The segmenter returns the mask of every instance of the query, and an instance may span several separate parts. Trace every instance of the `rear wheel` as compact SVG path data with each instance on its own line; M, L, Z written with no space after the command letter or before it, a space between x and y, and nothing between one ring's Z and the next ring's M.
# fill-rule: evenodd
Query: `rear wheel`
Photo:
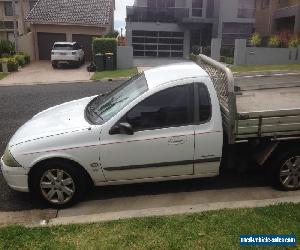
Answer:
M58 63L54 61L52 61L52 67L55 69L59 68L58 67Z
M80 200L86 189L87 183L85 176L79 168L67 162L63 162L56 160L44 163L42 166L37 167L35 171L31 177L31 190L38 198L52 207L57 208L63 208L68 207L76 203Z
M289 191L299 190L300 188L300 150L294 149L280 156L275 158L272 164L270 174L273 185L277 187L282 190Z
M81 61L80 60L78 61L74 61L73 65L74 65L75 68L79 68L81 65Z

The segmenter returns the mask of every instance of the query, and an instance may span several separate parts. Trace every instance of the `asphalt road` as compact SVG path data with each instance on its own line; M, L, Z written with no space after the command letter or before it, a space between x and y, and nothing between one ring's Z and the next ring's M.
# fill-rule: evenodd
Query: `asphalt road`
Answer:
M58 84L29 86L22 86L0 87L0 98L1 102L0 107L0 155L2 155L10 138L19 127L37 113L52 106L65 102L110 91L121 83L119 80L114 82L96 83ZM233 173L222 177L183 181L129 185L120 187L106 187L96 188L90 191L85 200L107 200L116 198L131 197L138 197L150 195L155 195L173 194L181 192L191 193L204 190L217 190L237 188L262 187L266 186L266 182L264 176L261 172L254 168L253 171L245 173ZM0 211L12 211L29 210L37 208L43 208L41 204L31 198L29 194L20 193L10 190L6 184L0 172ZM268 77L268 81L273 80Z
M95 83L59 84L27 86L22 86L0 87L0 98L1 102L0 107L0 155L3 155L6 146L9 140L19 127L36 114L48 108L65 102L110 91L121 83L120 81L113 81L115 82ZM30 209L40 207L40 204L35 202L26 194L16 192L9 189L5 182L1 172L0 177L0 211L6 211Z
M259 73L252 73L252 74L236 76L235 79L235 85L241 88L242 91L247 91L265 89L277 87L279 88L283 88L300 87L300 73L296 73L280 74L281 73L273 74L266 74L262 77L260 76L256 77L261 74Z

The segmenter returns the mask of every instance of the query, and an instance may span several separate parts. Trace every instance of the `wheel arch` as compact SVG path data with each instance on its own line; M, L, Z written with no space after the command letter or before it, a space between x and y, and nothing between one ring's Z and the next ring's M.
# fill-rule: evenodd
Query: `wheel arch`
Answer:
M47 162L56 161L66 162L66 163L74 165L74 166L80 170L85 177L88 183L86 184L93 186L94 184L94 182L91 177L87 170L80 164L77 162L73 160L61 157L53 157L51 158L43 159L35 163L30 170L28 174L28 180L29 190L33 189L32 188L32 182L33 176L36 170L40 167Z
M286 153L290 151L293 151L297 149L300 149L300 140L299 139L295 140L280 141L278 144L278 145L270 155L266 161L265 163L268 164L274 160L274 159L278 157L278 154Z

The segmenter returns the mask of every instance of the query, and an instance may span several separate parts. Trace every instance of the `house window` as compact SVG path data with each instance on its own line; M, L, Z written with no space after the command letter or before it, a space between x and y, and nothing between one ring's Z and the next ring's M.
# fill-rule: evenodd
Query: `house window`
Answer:
M202 17L203 4L203 0L193 0L192 3L192 16L197 17Z
M13 16L13 11L12 2L5 1L4 4L5 16Z
M264 8L268 8L270 4L270 0L261 0L261 8L263 9Z
M254 0L239 0L238 17L241 18L253 18L255 17L256 5L256 1Z
M31 10L33 8L38 1L36 0L31 0L29 1L30 9Z
M1 22L0 23L0 29L13 29L14 27L14 25L12 21L3 21Z
M208 1L207 4L206 17L209 18L213 18L214 16L214 12L215 6L214 1Z
M290 2L285 0L283 1L284 0L279 0L279 6L281 7L285 7L289 6L290 3L288 3Z
M175 0L148 0L148 7L157 8L175 8Z
M252 32L253 34L254 25L251 23L239 23L225 22L227 23L223 23L223 29L222 40L223 46L227 46L230 47L234 46L235 42L235 39L248 39L251 34Z

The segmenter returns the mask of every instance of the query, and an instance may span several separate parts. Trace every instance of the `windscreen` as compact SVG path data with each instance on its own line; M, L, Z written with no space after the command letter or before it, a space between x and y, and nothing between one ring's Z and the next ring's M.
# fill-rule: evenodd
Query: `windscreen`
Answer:
M69 44L56 44L53 46L53 50L74 50L74 46Z
M147 82L143 73L134 77L120 86L120 87L116 89L107 95L103 97L104 96L99 96L94 99L90 103L87 107L86 112L86 116L89 121L94 124L102 124L109 120L123 109L133 101L148 90Z

